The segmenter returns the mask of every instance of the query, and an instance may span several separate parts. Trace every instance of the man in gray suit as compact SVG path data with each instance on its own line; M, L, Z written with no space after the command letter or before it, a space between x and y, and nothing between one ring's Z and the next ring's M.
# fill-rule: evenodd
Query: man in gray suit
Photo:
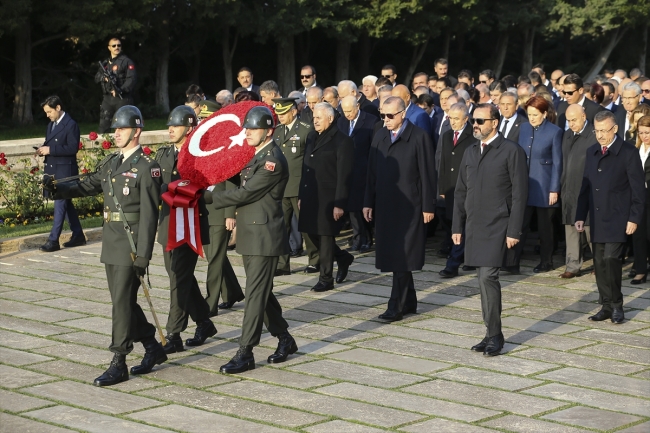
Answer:
M505 92L501 95L498 106L501 113L501 118L499 126L499 132L507 139L514 142L518 142L519 137L520 125L528 120L527 118L520 113L517 112L517 95L512 92Z
M492 356L498 355L503 347L504 339L501 329L501 287L499 281L499 270L503 263L507 248L512 248L518 243L521 236L528 191L528 174L525 152L518 144L508 140L498 133L499 111L493 104L479 104L475 110L472 120L474 137L480 141L464 152L454 196L454 213L452 231L452 240L457 246L461 243L463 231L465 227L465 264L477 267L483 318L487 330L485 338L470 349Z

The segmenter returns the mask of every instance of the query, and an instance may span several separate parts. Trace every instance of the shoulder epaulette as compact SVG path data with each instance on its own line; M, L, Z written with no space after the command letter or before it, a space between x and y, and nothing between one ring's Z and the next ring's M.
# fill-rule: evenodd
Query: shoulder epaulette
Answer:
M300 125L301 124L306 127L311 128L312 126L311 124L304 122L300 121Z

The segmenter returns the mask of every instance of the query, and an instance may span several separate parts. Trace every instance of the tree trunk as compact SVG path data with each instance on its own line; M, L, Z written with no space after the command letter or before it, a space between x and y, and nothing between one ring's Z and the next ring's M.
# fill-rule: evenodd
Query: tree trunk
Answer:
M427 48L430 38L427 38L424 43L418 46L413 47L413 51L410 63L404 78L403 84L407 86L407 88L411 89L411 80L416 68L417 68Z
M456 42L457 46L453 53L458 53L458 57L452 62L450 59L450 63L453 63L457 65L463 65L466 63L463 59L464 50L464 46L466 38L464 33L460 33L456 35ZM448 75L452 72L448 71ZM444 57L447 58L449 61L449 57Z
M299 35L296 41L296 45L297 59L300 64L300 67L310 64L310 47L311 31L305 31Z
M571 35L571 27L565 27L563 33L563 45L564 51L563 55L564 63L563 67L568 68L571 63Z
M193 52L190 61L191 64L190 69L190 74L189 78L191 83L200 83L200 71L201 63L200 50L196 50L198 51Z
M503 30L499 35L495 51L493 69L495 76L497 79L500 77L507 52L508 45L509 39L509 34L508 30Z
M609 57L614 49L618 44L628 30L628 27L621 29L620 27L616 29L612 33L608 38L608 44L604 47L596 60L587 74L583 78L583 82L591 82L600 71L606 63Z
M448 59L449 58L450 46L451 37L451 33L449 30L445 32L443 42L443 47L442 58Z
M358 70L361 77L364 77L370 73L370 57L372 49L372 44L369 35L365 33L362 33L359 39L358 50L359 50L358 55L359 60L358 63Z
M157 41L158 49L157 49L156 78L156 88L155 99L156 105L162 112L169 113L170 109L168 84L169 60L170 56L169 35L169 24L167 20L163 20L160 26L160 36Z
M232 61L237 45L239 34L238 30L235 34L234 41L231 48L230 41L230 29L228 26L223 29L222 36L222 56L225 78L225 89L232 91L233 89L233 76Z
M646 69L647 54L648 46L648 30L649 26L646 24L642 29L642 36L641 51L639 57L639 64L638 66L641 71L641 75L645 75Z
M32 91L31 44L31 26L28 18L24 25L18 27L15 36L16 40L15 51L15 94L13 112L13 121L18 124L23 125L33 123L32 104Z
M351 44L350 40L347 36L346 38L337 38L336 63L336 71L335 78L337 82L344 80L348 80L350 77L350 56Z
M294 35L279 35L276 37L277 49L277 83L279 86L281 94L285 95L287 94L296 88L295 58L294 47Z
M524 31L524 42L522 58L522 75L527 75L531 71L533 63L533 49L534 43L535 29L532 25Z

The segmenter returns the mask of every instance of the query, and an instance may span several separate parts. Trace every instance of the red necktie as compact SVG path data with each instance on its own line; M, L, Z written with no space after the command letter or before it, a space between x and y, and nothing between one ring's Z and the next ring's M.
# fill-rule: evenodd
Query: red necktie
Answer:
M481 153L483 153L487 145L486 143L481 143L481 147L482 145L481 150L482 148Z
M455 131L454 134L453 143L455 147L456 145L458 140L459 132L460 131Z
M607 150L607 147L606 146L602 146L601 151L602 149L602 153L604 156Z

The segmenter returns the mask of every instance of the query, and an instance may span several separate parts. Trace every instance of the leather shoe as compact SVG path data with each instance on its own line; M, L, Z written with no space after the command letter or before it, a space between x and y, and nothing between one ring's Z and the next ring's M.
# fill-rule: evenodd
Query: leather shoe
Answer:
M601 309L599 312L594 315L589 317L588 320L595 321L603 321L611 318L612 316L612 312Z
M321 281L319 281L316 285L311 288L311 291L318 292L322 292L327 291L335 289L334 288L333 282L328 283Z
M305 268L304 273L306 273L310 274L314 273L318 273L320 272L320 268L317 266L311 265L309 265Z
M294 338L287 332L283 333L278 336L279 340L277 348L275 352L267 358L267 363L280 363L286 361L289 355L297 352L298 348Z
M486 346L484 352L484 356L494 356L499 355L501 350L504 346L505 341L502 333L497 335L489 338Z
M368 243L364 244L360 246L359 252L362 254L366 253L372 250L373 244L372 240Z
M280 270L281 269L276 269L274 275L275 276L280 276L291 275L291 273L290 271Z
M403 313L394 313L388 310L382 314L378 316L378 318L389 322L399 321L403 319Z
M615 324L620 324L624 322L625 318L623 309L619 307L615 307L611 313L611 322Z
M484 352L486 347L489 340L488 336L487 338L486 336L482 341L475 345L471 347L472 352L473 351L480 352Z
M207 338L211 337L217 334L217 330L215 326L211 320L207 319L197 324L194 337L186 340L185 344L188 346L199 346L203 344Z
M131 374L137 375L138 374L146 374L150 372L155 365L163 364L168 358L164 350L162 345L152 337L143 342L146 351L140 365L131 368Z
M476 267L472 266L464 265L462 268L463 271L473 271L477 269Z
M358 242L354 242L349 246L348 251L359 251L361 246Z
M60 250L60 246L58 242L55 242L48 240L45 244L40 247L40 251L47 252L53 252L58 251Z
M637 274L636 270L633 269L632 268L628 274L628 278L634 278Z
M166 343L163 347L165 354L170 354L185 351L183 344L182 338L180 337L180 333L174 333L172 334L167 334L166 339Z
M443 278L450 278L458 276L458 269L454 270L446 268L439 272L439 275Z
M520 267L518 266L505 266L507 267L502 267L501 270L509 273L513 275L519 275L520 273Z
M571 272L565 271L565 272L559 275L559 277L565 279L569 279L577 277L580 275L580 272L573 273Z
M347 276L348 272L350 266L354 260L354 256L350 255L338 262L338 268L335 280L339 284L343 282Z
M68 248L86 245L86 239L84 235L80 235L82 236L73 237L67 242L63 243L63 247Z
M115 354L108 369L101 375L94 380L93 385L98 386L111 386L125 381L129 379L129 375L127 366L125 362L126 356L127 355Z
M630 284L634 285L638 285L644 283L646 283L647 279L647 274L646 274L641 278L637 279L635 278L630 281Z
M405 308L402 312L403 315L412 314L417 314L417 307L412 307L414 308Z
M295 258L302 256L304 253L304 249L300 248L299 250L292 250L290 253L290 257Z
M255 368L255 362L251 346L240 346L240 347L234 357L226 364L220 367L220 373L231 374L241 373Z
M554 269L552 264L550 263L539 263L533 270L534 273L541 273L550 271Z
M235 302L233 301L229 301L227 302L223 302L217 305L218 309L230 309L234 306Z

